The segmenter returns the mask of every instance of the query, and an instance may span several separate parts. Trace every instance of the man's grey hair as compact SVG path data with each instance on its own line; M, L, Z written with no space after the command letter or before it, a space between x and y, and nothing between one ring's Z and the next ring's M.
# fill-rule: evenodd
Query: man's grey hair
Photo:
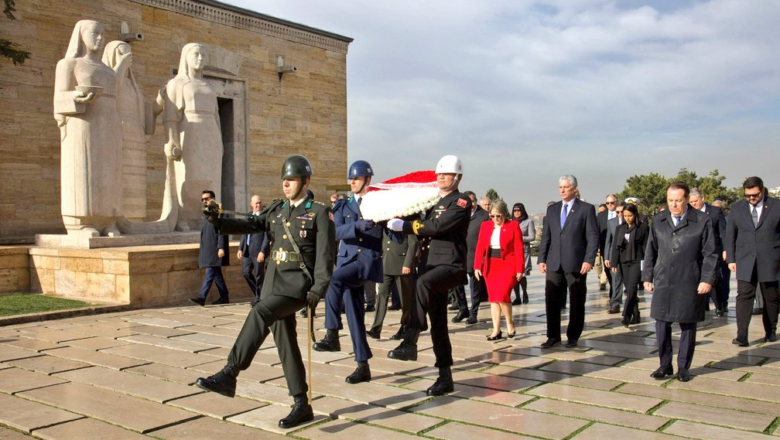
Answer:
M559 182L565 180L569 182L572 187L578 187L577 179L574 175L566 174L568 175L564 175L559 178Z
M694 196L699 198L703 198L703 195L701 191L697 188L692 188L690 191L689 197L690 196Z
M615 199L615 201L617 201L617 197L616 194L608 194L605 198L605 199L609 199L611 197Z

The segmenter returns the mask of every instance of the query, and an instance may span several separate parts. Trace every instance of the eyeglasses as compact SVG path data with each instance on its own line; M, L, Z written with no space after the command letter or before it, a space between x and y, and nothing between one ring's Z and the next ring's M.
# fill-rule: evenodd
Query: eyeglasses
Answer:
M745 193L744 196L746 199L759 198L763 196L763 192L758 192L760 193L751 194Z
M521 212L521 210L519 209L513 209L513 212Z
M616 213L619 214L623 214L624 211L622 210L616 210Z
M498 219L504 217L500 214L491 214L489 217L492 219Z
M212 199L211 197L207 197L205 198L201 198L201 200L205 202L206 201L208 201Z
M613 201L606 201L605 204L609 205L613 205L617 203Z

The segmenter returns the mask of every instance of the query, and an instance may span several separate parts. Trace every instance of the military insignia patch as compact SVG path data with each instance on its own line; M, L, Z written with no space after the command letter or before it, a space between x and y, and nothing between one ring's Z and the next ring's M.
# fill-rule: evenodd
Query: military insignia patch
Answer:
M299 234L302 239L305 239L307 235L307 231L305 229L301 229Z
M461 199L459 198L457 202L457 205L462 208L466 208L467 206L467 202L465 199Z

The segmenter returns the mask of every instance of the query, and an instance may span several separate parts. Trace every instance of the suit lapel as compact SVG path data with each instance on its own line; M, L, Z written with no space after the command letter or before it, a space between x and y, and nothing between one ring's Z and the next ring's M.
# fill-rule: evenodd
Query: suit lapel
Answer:
M767 218L769 214L770 206L774 204L770 201L768 197L766 198L765 198L763 206L756 229L759 229L766 218ZM751 221L752 223L752 219L751 217Z

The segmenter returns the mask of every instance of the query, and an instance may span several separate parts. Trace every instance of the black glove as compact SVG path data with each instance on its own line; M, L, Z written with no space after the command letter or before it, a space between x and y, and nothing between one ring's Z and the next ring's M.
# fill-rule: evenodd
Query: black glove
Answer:
M310 291L307 294L307 298L306 298L309 309L314 310L317 306L320 299L320 296L314 292Z
M362 219L357 221L356 221L355 225L356 229L360 231L365 232L371 229L375 226L375 223L371 220L366 220Z
M220 207L216 202L212 200L203 208L203 211L206 216L207 220L216 227L219 228L221 224L220 215Z

